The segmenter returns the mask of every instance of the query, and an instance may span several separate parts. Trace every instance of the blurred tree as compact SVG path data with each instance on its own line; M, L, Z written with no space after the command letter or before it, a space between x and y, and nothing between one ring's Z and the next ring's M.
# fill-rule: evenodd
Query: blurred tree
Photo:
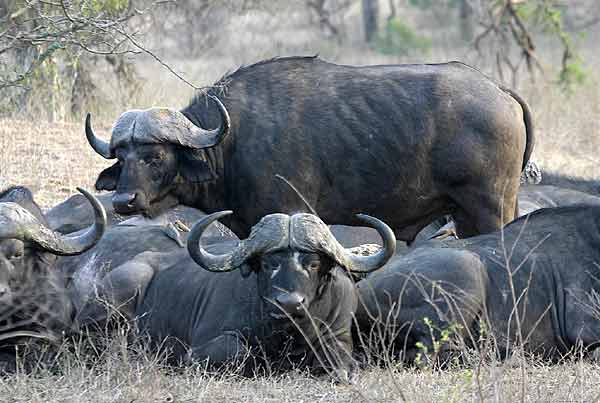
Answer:
M340 42L342 41L344 32L340 27L343 16L346 11L353 2L353 0L306 0L306 5L315 17L322 32Z
M60 93L70 92L71 112L80 112L87 96L95 94L90 72L98 59L109 56L122 59L121 63L127 63L122 55L146 51L136 39L135 32L130 23L133 17L144 14L147 9L137 9L130 0L58 0L54 1L24 0L1 0L0 5L0 89L3 93L0 106L5 113L24 108L34 99L32 89L36 88L35 97L51 100L48 110L50 119L57 118L54 114L58 112L64 117L67 111L61 112L59 103L55 101ZM133 69L121 67L114 70L124 80L132 79ZM158 2L150 2L147 7L154 7Z
M573 37L564 27L564 3L554 0L501 0L487 4L480 22L483 29L476 37L473 44L478 53L483 56L491 52L496 64L496 70L501 79L505 81L510 80L515 87L520 70L525 66L530 75L535 80L535 70L544 73L545 69L536 52L535 37L544 35L552 37L560 43L562 57L559 73L559 82L565 89L570 91L574 85L581 84L585 78L581 57L577 53Z
M426 53L430 48L432 43L430 39L418 33L407 24L401 18L397 16L397 9L394 0L389 0L389 14L386 20L385 29L383 33L377 35L375 43L375 48L382 53L387 54L404 56L416 53Z
M366 42L370 43L374 41L377 35L378 25L379 5L378 0L362 0L362 10L363 22L365 37Z
M559 65L559 83L569 90L584 80L585 76L580 57L577 53L573 32L578 25L582 30L600 22L600 0L571 0L567 3L563 0L408 0L409 5L433 14L437 20L457 21L461 38L472 46L484 64L491 64L501 80L516 85L520 73L525 69L533 81L537 72L544 72L544 68L536 50L536 45L544 37L558 42L562 53L562 59ZM450 26L445 30L444 35L451 35ZM571 30L566 28L566 21L570 21Z
M475 28L474 21L474 11L473 6L469 0L458 0L459 10L460 28L462 39L465 41L471 41L473 38Z
M339 36L339 32L337 28L332 24L331 19L330 13L326 5L327 0L308 0L307 5L314 11L318 18L318 20L322 30L332 36L337 37Z

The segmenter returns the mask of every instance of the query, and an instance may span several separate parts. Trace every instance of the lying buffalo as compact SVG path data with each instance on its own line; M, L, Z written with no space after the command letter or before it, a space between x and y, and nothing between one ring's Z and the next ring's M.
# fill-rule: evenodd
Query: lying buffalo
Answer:
M33 215L45 231L61 236L66 232L70 234L68 238L74 238L84 233L98 219L99 209L106 205L108 219L103 237L88 248L70 256L42 248L24 247L25 243L17 239L7 239L0 241L0 295L9 292L8 282L3 280L1 276L7 276L11 273L24 276L32 268L28 276L55 286L53 292L66 300L62 325L68 326L72 315L91 297L98 282L111 270L145 251L168 252L184 248L189 228L205 214L191 207L178 206L153 219L148 219L140 216L120 217L111 209L110 198L105 195L93 196L94 204L89 202L90 195L75 195L43 214L29 190L23 187L14 187L0 193L0 203L9 201L18 204ZM212 225L205 233L203 242L222 240L222 228ZM40 290L47 294L49 287L41 287ZM39 298L33 298L35 304L40 303ZM17 284L24 283L17 278L14 282ZM11 266L4 265L3 262L12 262Z
M496 84L474 69L459 62L427 65L347 66L328 63L314 57L290 57L263 61L228 74L181 111L165 108L126 111L115 123L109 144L97 138L92 131L89 115L86 121L86 136L93 149L104 158L119 160L100 174L96 183L97 189L116 190L113 200L116 212L126 214L140 212L152 216L177 203L194 206L208 213L230 208L236 213L223 222L240 237L247 237L252 225L265 215L276 212L291 213L304 210L304 204L273 178L276 173L282 175L295 184L325 221L332 224L359 224L353 213L360 211L379 216L392 226L398 239L412 241L419 230L437 217L452 213L462 237L493 231L515 217L519 174L531 155L534 139L529 107L518 95Z
M549 185L529 185L522 187L519 191L519 215L524 215L539 209L544 208L578 205L593 205L600 206L600 196L589 194L581 191Z
M12 187L0 193L0 339L5 340L10 334L21 335L35 331L51 334L54 330L61 331L70 324L72 314L70 301L65 295L66 279L57 267L57 256L66 256L80 254L93 247L104 233L106 225L106 215L99 201L84 190L79 189L92 206L95 216L95 222L87 229L77 234L64 235L48 228L46 221L28 189L21 187Z
M384 268L358 283L360 298L357 320L365 335L391 338L396 352L405 350L405 359L413 361L419 352L436 352L434 341L440 342L444 330L451 329L472 345L478 345L480 337L492 335L501 357L505 357L514 345L521 342L527 351L551 357L569 352L581 343L584 348L595 349L600 341L600 281L600 205L542 209L514 221L498 232L462 240L447 242L444 246L418 248L403 256L397 256ZM443 348L436 353L444 354Z
M564 188L548 185L526 185L519 188L518 199L518 204L519 216L523 216L537 210L544 208L579 205L593 205L600 206L600 197L568 188ZM439 219L429 225L420 232L415 239L414 246L419 246L429 239L443 237L446 235L455 235L455 228L454 223L448 216L447 220ZM362 232L354 231L355 237Z
M185 250L185 245L190 225L206 215L195 209L186 207L169 210L173 217L180 218L174 223L165 221L149 220L138 217L131 218L109 227L102 238L94 247L79 255L59 258L56 266L68 280L68 288L69 296L75 310L79 310L85 303L87 299L94 296L95 288L105 275L118 266L130 260L137 255L146 251L167 253L177 250ZM214 225L207 231L206 241L221 240L218 229ZM166 214L164 218L168 219L171 214ZM176 215L175 212L184 213Z
M600 196L600 181L596 179L587 179L575 176L571 176L556 172L550 171L546 171L541 182L542 185L548 185L575 190L597 196Z
M159 345L172 349L175 359L208 360L215 365L242 360L248 353L271 360L281 359L285 362L336 371L339 376L352 370L352 349L351 324L357 301L355 287L348 272L372 272L385 264L394 253L395 241L393 231L382 222L367 215L360 217L383 237L383 249L370 256L355 255L340 245L323 222L315 215L299 213L294 215L276 214L268 215L254 226L249 237L241 241L229 253L222 250L230 244L217 244L207 251L197 243L208 225L231 212L218 212L207 216L194 226L187 241L190 255L179 253L145 253L110 272L99 289L99 297L117 306L129 317L138 317L138 327ZM79 324L106 319L106 313L102 305L90 303L79 316Z

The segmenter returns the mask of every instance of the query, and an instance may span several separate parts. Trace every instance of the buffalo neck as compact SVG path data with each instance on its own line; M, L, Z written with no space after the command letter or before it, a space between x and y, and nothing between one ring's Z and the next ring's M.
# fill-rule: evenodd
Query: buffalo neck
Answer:
M222 154L219 146L213 148L201 151L204 155L210 167L214 174L214 179L202 182L191 182L182 179L177 183L173 192L181 204L197 208L207 213L210 213L227 209L226 202L225 193L223 161Z

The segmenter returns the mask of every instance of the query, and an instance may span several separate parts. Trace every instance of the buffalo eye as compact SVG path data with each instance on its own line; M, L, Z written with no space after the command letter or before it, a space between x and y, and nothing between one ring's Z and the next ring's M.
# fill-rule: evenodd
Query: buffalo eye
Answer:
M281 268L281 263L276 259L263 259L261 263L261 265L262 269L266 272L270 272L271 278L275 276L279 271Z
M319 270L321 266L321 262L319 256L316 254L309 254L304 260L303 265L305 269L311 271L315 271Z
M10 251L7 255L8 260L14 260L21 259L24 255L24 247L22 243L18 242L12 246Z
M279 262L275 261L263 261L262 265L263 269L271 271L277 271L281 268L281 264Z
M159 155L148 155L150 156L145 156L142 160L142 162L148 165L155 165L159 164L161 160L161 156Z

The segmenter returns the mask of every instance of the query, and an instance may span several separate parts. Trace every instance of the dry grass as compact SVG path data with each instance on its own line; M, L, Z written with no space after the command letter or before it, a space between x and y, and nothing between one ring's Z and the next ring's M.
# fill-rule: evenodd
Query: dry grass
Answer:
M63 350L58 359L58 370L38 369L29 374L21 373L0 379L0 400L4 402L346 402L460 402L483 401L510 402L515 401L538 402L596 402L600 396L596 385L600 370L599 365L581 360L551 366L528 360L525 374L515 365L491 362L479 368L456 368L440 371L428 369L384 368L373 367L361 371L357 383L350 385L336 384L326 378L314 378L304 372L295 371L275 376L264 375L251 378L240 377L233 370L216 374L207 372L202 364L176 369L165 366L156 356L125 346L123 337L116 337L106 348L102 357L93 364L75 353L76 349ZM522 396L523 381L526 393Z
M600 366L587 360L568 361L557 365L546 365L534 360L527 360L524 373L515 361L503 363L493 362L442 371L374 367L360 371L356 385L336 385L327 379L314 379L301 372L245 379L230 372L212 376L199 367L187 367L173 372L147 353L127 353L122 340L116 339L94 366L71 352L63 353L58 370L50 372L42 370L0 378L0 402L345 402L450 402L482 400L504 402L521 400L531 402L599 401ZM17 184L29 186L42 206L47 207L63 200L79 186L91 189L99 171L111 164L94 153L86 143L82 120L75 123L49 123L30 120L0 120L0 188ZM267 18L259 13L234 20L227 26L221 43L217 43L198 60L190 61L170 57L166 60L198 85L210 84L226 71L246 63L277 55L319 53L329 60L357 64L410 61L378 55L370 51L332 44L305 27L304 17L289 12L283 25L264 23ZM591 47L587 54L589 77L588 84L569 98L549 84L539 84L521 89L534 111L538 142L534 157L543 167L589 178L598 178L597 151L600 147L600 71L594 68L596 47ZM187 102L193 91L146 59L139 66L144 78L142 99L131 107L144 107L159 104L181 107ZM437 61L462 58L463 52L443 48L419 61ZM107 105L107 121L94 123L97 133L106 138L118 111ZM352 21L345 28L352 31ZM128 105L128 99L118 105ZM520 395L524 384L525 396Z
M99 171L110 164L94 153L87 143L82 124L37 122L0 119L0 189L13 185L26 185L34 192L36 199L42 206L49 207L63 200L69 195L76 192L75 187L79 185L91 190ZM108 132L110 126L95 125L99 133Z

